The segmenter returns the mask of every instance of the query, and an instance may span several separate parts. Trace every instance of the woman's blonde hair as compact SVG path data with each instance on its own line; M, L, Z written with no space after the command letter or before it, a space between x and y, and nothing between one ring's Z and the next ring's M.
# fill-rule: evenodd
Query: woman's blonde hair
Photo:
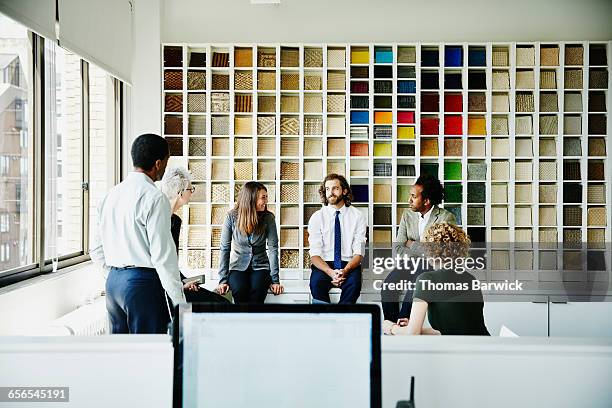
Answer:
M457 226L449 223L432 224L424 233L424 241L426 244L428 256L438 258L459 258L468 256L471 244L471 241L467 233Z
M264 184L254 181L250 181L245 184L240 191L234 210L237 217L237 224L240 231L247 235L254 233L261 234L265 226L265 225L262 221L263 214L267 213L267 206L263 213L258 213L256 207L259 191L263 190L267 192L267 189Z

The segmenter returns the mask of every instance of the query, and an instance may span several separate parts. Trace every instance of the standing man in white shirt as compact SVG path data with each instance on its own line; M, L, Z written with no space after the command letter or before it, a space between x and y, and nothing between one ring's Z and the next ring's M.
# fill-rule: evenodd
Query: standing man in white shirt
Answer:
M185 302L185 298L179 272L176 250L171 234L170 223L171 210L167 197L153 184L162 178L169 158L168 142L160 136L153 134L142 134L132 143L131 153L134 169L125 180L111 189L98 207L98 228L90 254L93 261L101 265L108 274L106 281L106 304L110 319L112 333L166 333L170 319L164 291L168 294L174 304Z
M323 181L319 190L320 197L324 206L313 214L309 221L308 227L311 263L310 289L314 299L321 302L330 303L329 290L333 287L339 287L342 291L339 303L355 304L361 292L362 269L361 264L365 250L367 221L360 211L351 205L352 193L348 182L342 175L334 174L329 174Z

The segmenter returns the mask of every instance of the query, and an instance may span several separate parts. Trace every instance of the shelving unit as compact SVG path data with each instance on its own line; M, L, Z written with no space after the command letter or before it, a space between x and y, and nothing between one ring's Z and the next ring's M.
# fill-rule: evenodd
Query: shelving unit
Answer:
M271 210L276 214L283 279L307 279L309 264L306 226L311 213L319 207L318 185L328 172L344 173L354 190L354 204L368 217L368 242L389 242L395 237L402 212L408 207L410 187L421 173L432 172L446 184L445 205L475 242L506 242L547 244L588 242L591 246L612 240L609 107L610 97L611 42L533 42L529 43L217 44L163 44L163 131L172 148L172 164L187 166L194 175L196 191L192 203L183 213L185 223L181 248L181 263L207 273L214 279L218 262L218 240L224 215L236 199L240 186L249 180L261 180L268 188ZM492 279L514 277L530 280L556 279L555 270L574 261L551 258L545 248L531 252L533 247L522 256L512 258L502 250L490 252L500 272Z

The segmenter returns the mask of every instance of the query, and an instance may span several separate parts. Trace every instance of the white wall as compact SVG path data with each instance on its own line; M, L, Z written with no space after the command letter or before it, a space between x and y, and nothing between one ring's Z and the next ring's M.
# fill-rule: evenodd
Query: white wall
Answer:
M37 277L0 289L0 309L1 313L0 324L0 336L13 335L23 335L37 332L37 330L45 327L52 321L84 304L88 297L92 297L103 289L104 283L101 273L90 262L83 265L78 265L56 273Z
M161 133L161 73L160 69L161 65L160 59L161 51L160 45L161 41L160 32L160 0L136 0L134 6L134 21L133 26L134 50L132 74L132 84L131 95L132 99L131 114L132 133L127 147L131 146L131 141L137 136L143 133ZM125 153L129 154L129 147Z
M281 5L251 5L249 0L162 0L162 30L161 37L163 42L322 42L481 41L600 40L612 40L612 2L608 0L480 0L461 1L453 0L417 1L409 0L281 0Z

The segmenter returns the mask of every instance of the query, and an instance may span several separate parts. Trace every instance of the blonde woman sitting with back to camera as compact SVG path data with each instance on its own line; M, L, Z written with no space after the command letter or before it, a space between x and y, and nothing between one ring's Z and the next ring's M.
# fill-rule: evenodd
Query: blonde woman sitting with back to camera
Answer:
M484 305L481 291L472 289L472 281L477 279L458 265L464 265L456 260L468 257L471 242L468 236L460 227L447 223L431 225L425 232L424 239L428 261L434 269L421 274L416 282L411 312L407 325L399 325L387 320L383 324L384 334L397 335L490 335L484 323L483 309ZM449 259L456 268L443 268ZM431 328L422 327L427 315ZM445 260L439 263L435 260Z

